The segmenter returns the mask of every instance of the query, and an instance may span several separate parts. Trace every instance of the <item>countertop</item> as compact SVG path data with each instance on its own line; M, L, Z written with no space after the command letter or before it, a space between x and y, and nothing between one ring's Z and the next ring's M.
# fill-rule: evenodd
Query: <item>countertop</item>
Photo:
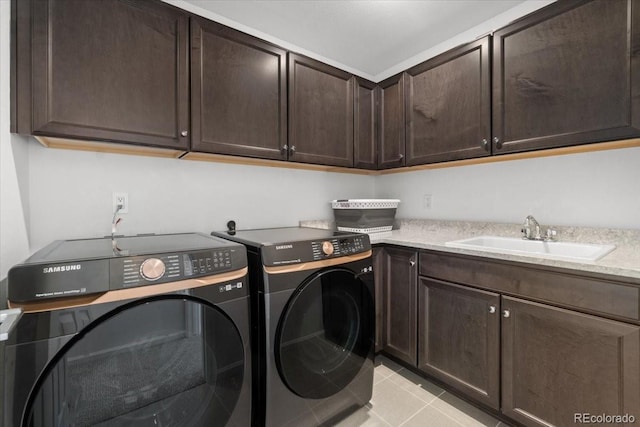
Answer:
M370 234L371 244L388 244L405 247L479 256L493 259L515 261L523 263L617 276L623 278L640 280L640 230L575 227L554 227L558 232L557 241L599 244L613 244L617 248L599 260L594 262L556 260L539 257L516 255L458 248L446 246L445 242L485 235L520 238L521 224L511 224L415 219L395 220L394 231ZM322 220L318 221L300 221L301 226L332 229L335 225L333 221Z

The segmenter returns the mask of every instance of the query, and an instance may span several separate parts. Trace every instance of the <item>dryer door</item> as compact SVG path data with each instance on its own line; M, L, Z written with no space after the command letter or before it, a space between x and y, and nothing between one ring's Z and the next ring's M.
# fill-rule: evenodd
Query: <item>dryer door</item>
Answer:
M276 331L275 354L276 362L281 378L291 391L302 397L309 398L325 398L339 392L352 381L360 371L372 349L374 338L374 305L373 296L364 282L351 271L340 268L331 268L314 274L298 287L285 308Z
M33 388L24 412L22 426L183 426L226 425L240 395L244 374L244 356L243 343L239 332L229 317L216 307L202 300L186 295L166 295L137 301L118 308L92 322L66 343L47 366Z

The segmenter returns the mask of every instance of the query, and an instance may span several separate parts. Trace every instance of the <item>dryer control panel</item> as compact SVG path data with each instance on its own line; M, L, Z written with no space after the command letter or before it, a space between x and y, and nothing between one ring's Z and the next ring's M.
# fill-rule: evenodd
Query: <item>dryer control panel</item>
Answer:
M146 256L128 257L124 259L112 259L110 263L110 288L115 289L169 282L216 274L237 269L240 262L236 259L235 252L239 249L231 248L220 249L183 253Z
M320 240L301 241L264 246L262 249L263 266L278 266L310 262L343 257L357 254L369 251L371 248L369 236L365 234L348 234L350 235L338 236Z

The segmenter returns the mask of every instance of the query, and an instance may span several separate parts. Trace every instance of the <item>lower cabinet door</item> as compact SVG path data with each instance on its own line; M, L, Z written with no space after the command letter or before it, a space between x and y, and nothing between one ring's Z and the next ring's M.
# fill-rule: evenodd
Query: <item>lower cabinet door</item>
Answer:
M608 423L606 417L632 415L639 421L640 412L640 327L545 305L503 296L502 306L502 410L504 414L526 426L567 426L585 422L592 425L594 421L587 416L603 417L604 425L623 425L612 417Z
M377 353L383 350L384 344L384 279L385 271L384 267L385 259L385 253L383 248L372 248L373 256L372 254L374 271L375 307L375 322L376 326L375 333L375 352Z
M468 396L495 409L499 409L499 369L500 341L499 337L500 317L500 298L498 294L452 284L438 280L421 277L419 283L418 368L459 390Z
M417 336L416 332L417 320L416 312L417 306L417 280L418 276L417 263L418 252L393 248L385 248L385 254L384 307L384 351L389 354L413 366L417 365Z

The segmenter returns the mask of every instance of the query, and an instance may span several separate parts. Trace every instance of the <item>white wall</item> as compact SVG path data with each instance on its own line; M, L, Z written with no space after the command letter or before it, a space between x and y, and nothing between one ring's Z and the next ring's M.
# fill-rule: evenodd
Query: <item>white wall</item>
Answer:
M9 76L10 72L10 2L0 0L0 280L5 277L9 268L29 255L27 224L28 205L26 205L28 198L28 165L27 148L22 137L9 134L10 118Z
M640 229L640 147L616 150L458 167L379 176L375 182L375 197L386 198L400 198L402 202L397 212L397 217L521 223L528 214L532 214L543 224L551 225L584 226ZM424 206L424 194L432 194L431 208L427 210Z
M29 142L30 212L31 247L36 249L56 239L62 239L105 236L110 233L112 216L112 192L128 192L130 206L129 213L121 215L124 221L118 227L118 233L126 234L224 230L229 219L235 220L239 228L293 226L303 219L330 219L333 215L328 201L338 198L373 197L373 178L368 176L266 167L234 165L181 160L51 149L42 148L34 139Z

